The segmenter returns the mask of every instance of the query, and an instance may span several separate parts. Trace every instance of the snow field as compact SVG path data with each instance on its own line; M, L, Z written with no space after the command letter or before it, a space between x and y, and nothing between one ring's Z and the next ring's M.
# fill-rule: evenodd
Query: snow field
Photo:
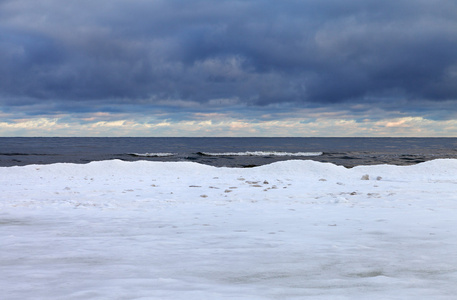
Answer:
M348 169L330 164L299 160L281 162L250 169L218 168L191 163L171 163L104 161L84 165L62 164L0 168L0 287L5 299L305 299L455 299L457 276L457 160L437 160L408 167L388 166L364 166Z

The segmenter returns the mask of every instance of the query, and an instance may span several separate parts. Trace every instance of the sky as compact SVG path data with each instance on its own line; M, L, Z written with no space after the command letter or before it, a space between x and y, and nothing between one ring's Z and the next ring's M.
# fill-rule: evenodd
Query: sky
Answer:
M0 136L343 136L442 136L457 137L457 2L453 0L244 0L90 0L0 0Z

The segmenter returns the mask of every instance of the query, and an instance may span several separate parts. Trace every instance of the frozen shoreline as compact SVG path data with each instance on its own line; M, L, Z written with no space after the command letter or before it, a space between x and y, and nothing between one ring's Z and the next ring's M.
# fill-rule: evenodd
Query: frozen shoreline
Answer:
M62 164L0 168L0 226L1 230L0 265L0 287L7 299L43 298L48 299L221 299L302 299L453 299L456 293L457 269L457 160L436 160L412 166L361 166L350 169L311 161L287 161L250 169L218 168L191 163L137 162L107 161L84 165Z

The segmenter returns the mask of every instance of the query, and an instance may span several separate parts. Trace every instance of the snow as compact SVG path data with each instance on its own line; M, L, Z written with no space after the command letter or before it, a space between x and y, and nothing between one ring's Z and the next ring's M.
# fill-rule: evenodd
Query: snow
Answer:
M331 164L299 160L284 161L254 168L219 168L187 162L126 162L115 160L84 164L58 164L0 168L0 287L3 299L338 299L455 299L457 286L457 160L447 159L427 162L412 166L361 166L349 169Z

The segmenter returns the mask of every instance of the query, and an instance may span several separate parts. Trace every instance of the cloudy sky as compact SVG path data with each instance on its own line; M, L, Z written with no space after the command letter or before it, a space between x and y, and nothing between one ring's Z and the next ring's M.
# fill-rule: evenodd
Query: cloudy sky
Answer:
M457 1L451 0L212 0L0 0L0 136L457 136Z

